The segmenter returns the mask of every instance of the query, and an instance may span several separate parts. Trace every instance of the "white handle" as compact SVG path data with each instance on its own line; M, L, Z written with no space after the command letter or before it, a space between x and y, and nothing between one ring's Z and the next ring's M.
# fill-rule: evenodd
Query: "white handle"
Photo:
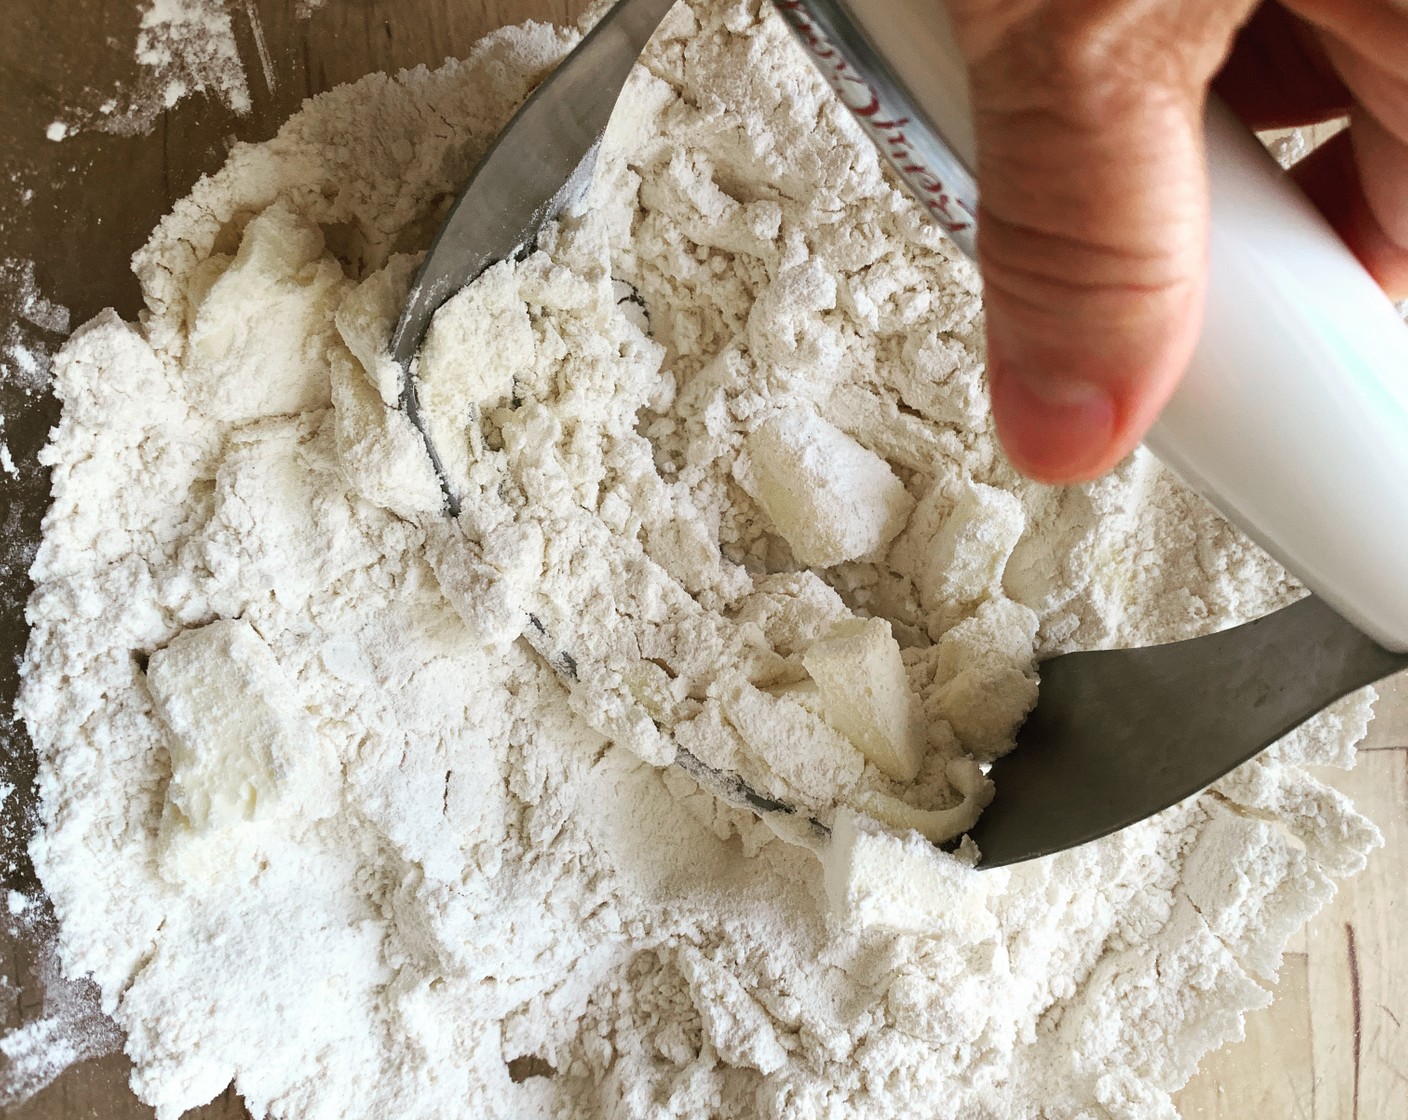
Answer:
M1223 106L1214 104L1208 113L1207 134L1212 200L1209 288L1204 329L1189 371L1146 441L1159 457L1302 581L1369 636L1390 649L1408 652L1408 329L1388 299L1327 223L1278 168L1259 142Z

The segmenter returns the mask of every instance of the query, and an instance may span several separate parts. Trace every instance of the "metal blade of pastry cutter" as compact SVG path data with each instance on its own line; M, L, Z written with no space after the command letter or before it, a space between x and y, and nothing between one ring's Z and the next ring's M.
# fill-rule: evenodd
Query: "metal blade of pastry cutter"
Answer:
M529 97L483 157L452 207L417 274L390 343L401 372L401 406L420 431L446 497L448 513L458 515L459 503L422 414L412 364L434 315L445 302L492 265L531 247L544 224L562 214L583 196L590 185L597 149L632 66L674 0L620 0Z
M1039 702L1018 734L1016 747L990 769L997 795L969 834L982 852L980 867L1003 866L1070 848L1120 830L1198 793L1339 698L1408 667L1408 655L1385 651L1313 596L1253 622L1199 638L1153 647L1065 654L1041 663Z

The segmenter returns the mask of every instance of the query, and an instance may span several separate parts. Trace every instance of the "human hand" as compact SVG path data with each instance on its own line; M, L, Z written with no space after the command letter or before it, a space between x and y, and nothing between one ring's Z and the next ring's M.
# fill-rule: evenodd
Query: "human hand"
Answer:
M1255 129L1307 124L1350 114L1352 125L1295 168L1295 177L1386 291L1398 299L1408 294L1408 6L1400 0L1285 0L1284 5L1243 0L947 0L957 40L969 64L980 188L979 256L986 288L990 382L998 433L1011 460L1024 473L1049 483L1087 480L1112 468L1140 441L1175 388L1199 336L1206 283L1208 196L1203 148L1203 106L1212 87Z

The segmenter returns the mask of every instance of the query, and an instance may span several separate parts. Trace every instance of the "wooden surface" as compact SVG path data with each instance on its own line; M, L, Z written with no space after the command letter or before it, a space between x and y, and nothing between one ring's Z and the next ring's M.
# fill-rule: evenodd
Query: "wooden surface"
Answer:
M1367 870L1343 886L1333 901L1292 941L1271 1008L1247 1016L1247 1039L1206 1057L1196 1078L1177 1098L1185 1120L1399 1120L1408 1115L1408 946L1404 946L1408 911L1408 676L1399 676L1379 687L1383 698L1354 772L1327 771L1319 775L1350 796L1384 831L1386 844L1371 856Z
M89 132L57 144L44 138L45 127L133 82L137 0L4 0L5 33L0 39L0 257L34 261L40 290L72 310L75 325L110 304L129 318L138 311L138 294L126 262L162 214L204 173L217 169L234 140L268 138L306 95L378 70L437 62L467 49L486 29L529 17L563 21L582 8L582 0L333 0L303 20L287 0L230 1L254 107L243 119L212 99L195 96L166 113L150 133L126 138ZM1184 1117L1226 1120L1394 1120L1408 1115L1408 955L1403 948L1408 901L1408 680L1391 686L1358 770L1325 777L1350 795L1385 831L1387 845L1292 945L1272 1007L1249 1018L1247 1040L1208 1057L1194 1082L1178 1098ZM0 478L0 524L6 526L0 560L0 704L7 713L14 686L14 655L23 645L24 571L43 505L44 482L33 461L55 410L46 398L6 395L4 438L20 466L19 479ZM6 1114L14 1120L151 1120L125 1086L127 1063L116 1055L76 1066L28 1103ZM28 885L12 797L0 842L6 885ZM38 1004L32 987L0 1003L0 1031L25 1019ZM10 734L0 772L26 783L31 770L22 741ZM232 1092L189 1115L200 1120L237 1120L246 1114ZM0 944L0 963L13 979L27 968L26 946ZM256 19L269 52L269 82L257 61ZM0 290L0 329L14 316Z

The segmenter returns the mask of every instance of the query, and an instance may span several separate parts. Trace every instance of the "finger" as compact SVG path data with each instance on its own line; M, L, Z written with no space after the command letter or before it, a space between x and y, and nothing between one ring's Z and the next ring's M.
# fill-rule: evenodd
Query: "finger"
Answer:
M1396 66L1385 68L1381 58L1332 34L1326 34L1327 53L1355 97L1356 106L1352 119L1352 140L1364 194L1377 223L1392 241L1408 250L1408 9L1404 12L1399 55Z
M1403 71L1408 53L1408 7L1399 0L1285 0L1286 6L1305 21L1318 28L1332 39L1346 45L1383 70L1390 73Z
M1395 299L1408 297L1408 144L1381 124L1379 119L1366 113L1352 114L1350 134L1363 200L1372 223L1383 236L1370 241L1370 234L1363 234L1364 251L1360 256L1385 289Z
M1350 248L1392 298L1408 298L1408 250L1384 229L1368 199L1360 175L1360 162L1355 149L1363 146L1365 130L1361 121L1347 131L1338 134L1296 165L1292 173L1298 184L1325 215ZM1382 166L1380 174L1401 184L1408 182L1408 154L1400 145L1389 159L1402 161L1396 166ZM1382 159L1371 140L1369 157Z
M999 435L1017 469L1046 482L1067 482L1094 477L1113 467L1136 443L1172 391L1196 340L1205 288L1207 209L1201 140L1189 110L1174 104L1138 104L1123 111L1104 128L1062 128L1062 122L1039 116L986 121L979 114L981 197L979 251L988 321L990 383Z
M967 31L981 201L979 249L988 319L990 384L999 436L1013 464L1034 478L1059 483L1091 478L1111 468L1138 443L1181 377L1197 338L1206 283L1207 191L1202 142L1203 91L1231 45L1233 4L1066 4L997 34L977 35L966 22L983 3L960 4L954 15L961 41ZM1118 9L1139 17L1081 26L1078 13Z
M1347 115L1352 98L1329 58L1319 35L1309 25L1277 3L1266 3L1257 9L1235 40L1230 57L1214 83L1218 95L1253 129L1277 129L1318 123Z
M1298 173L1298 178L1374 276L1394 297L1408 294L1408 138L1408 6L1387 0L1287 0L1287 5L1320 30L1328 56L1356 102L1348 137L1340 138Z

